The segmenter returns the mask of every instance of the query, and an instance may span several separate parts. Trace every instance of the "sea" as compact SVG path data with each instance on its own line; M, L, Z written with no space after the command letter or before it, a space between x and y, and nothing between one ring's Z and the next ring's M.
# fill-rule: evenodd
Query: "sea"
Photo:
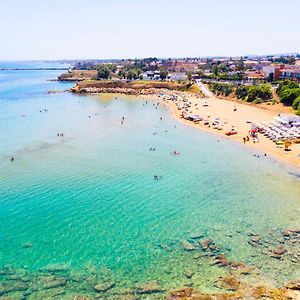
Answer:
M207 293L224 292L223 287L218 285L218 279L231 271L227 268L214 264L216 255L222 253L231 261L240 262L254 269L256 274L244 276L244 280L277 287L300 277L300 260L294 246L279 259L272 256L272 250L285 243L282 231L300 229L300 181L297 172L280 162L249 149L243 145L185 125L175 119L166 105L153 99L119 95L76 95L66 91L76 84L56 81L57 77L63 71L52 69L70 66L57 62L0 62L0 79L0 296L17 297L12 299L72 299L75 295L83 294L91 298L99 296L94 286L98 284L109 288L99 294L105 299L121 299L126 292L140 290L138 299L163 299L166 293L181 286L190 286ZM143 293L140 288L150 283L158 285L160 291ZM215 249L202 250L202 240L212 240Z

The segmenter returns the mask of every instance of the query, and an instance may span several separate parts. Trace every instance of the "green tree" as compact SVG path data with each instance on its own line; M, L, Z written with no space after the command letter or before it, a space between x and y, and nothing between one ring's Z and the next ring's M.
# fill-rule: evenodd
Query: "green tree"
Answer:
M117 65L115 64L107 64L107 66L111 71L111 72L115 73L117 69Z
M281 102L285 104L286 105L292 105L295 99L299 96L300 96L300 88L296 88L288 89L290 88L286 88L281 91L280 96Z
M212 73L216 76L218 76L219 72L219 67L216 65L212 67Z
M292 105L293 109L298 110L300 109L300 96L299 96L293 101Z
M160 76L161 80L165 80L167 77L169 73L167 70L163 69L161 69L160 72Z
M101 64L97 66L97 79L108 79L110 76L111 71L109 67L108 66L104 64Z
M126 78L129 80L138 79L140 74L137 69L132 69L128 71L126 75Z
M193 75L193 73L191 72L187 72L187 74L186 72L187 78L189 82L190 83L191 83Z

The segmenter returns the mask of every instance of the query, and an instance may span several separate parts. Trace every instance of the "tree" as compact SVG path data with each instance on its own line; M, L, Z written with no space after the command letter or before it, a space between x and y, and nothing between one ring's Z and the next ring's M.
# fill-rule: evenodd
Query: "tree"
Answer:
M299 96L293 101L292 106L295 110L300 110L300 96Z
M245 66L244 62L243 57L241 57L236 67L238 71L244 71L245 67Z
M212 67L212 73L216 76L218 76L219 72L219 67L216 65Z
M167 70L163 69L161 69L160 72L160 76L161 80L165 80L167 78L168 74L169 74Z
M122 79L126 78L126 74L125 70L121 69L123 70L121 70L118 72L118 76Z
M132 69L128 71L126 77L128 80L138 79L140 74L137 70L138 69Z
M237 98L240 99L245 99L248 93L248 87L244 85L238 85L235 92Z
M108 79L110 76L111 71L109 67L108 66L104 64L101 64L97 66L97 79Z
M115 64L107 64L107 66L111 71L111 72L115 73L117 69L117 65Z
M271 82L275 81L274 80L274 74L275 73L271 72L268 77L268 81Z
M186 73L189 83L191 83L193 75L193 73L192 72L188 72Z

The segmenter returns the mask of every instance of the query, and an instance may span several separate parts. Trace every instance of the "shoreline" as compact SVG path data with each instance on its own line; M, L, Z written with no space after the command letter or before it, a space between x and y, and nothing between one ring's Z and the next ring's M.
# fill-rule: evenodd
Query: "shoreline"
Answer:
M243 143L242 141L235 138L231 138L220 132L206 127L204 126L200 126L184 119L180 117L179 111L176 108L175 104L167 102L167 104L171 112L171 113L175 119L185 125L187 125L198 130L202 130L208 133L216 135L218 137L224 138L225 140L238 143L238 144L242 145ZM249 149L247 150L253 150L254 149L258 151L263 155L265 153L272 159L279 163L283 164L283 165L293 169L296 171L300 171L300 165L292 162L290 160L278 155L274 154L273 152L266 149L262 149L258 148L257 144L249 143L244 145ZM266 109L264 108L257 108L260 109Z
M170 110L172 115L175 119L183 124L190 126L229 140L243 144L243 137L248 135L248 132L251 128L251 124L245 123L248 118L257 123L264 122L272 122L274 117L278 116L278 111L282 107L271 107L273 110L266 106L258 106L229 99L225 99L214 97L204 97L198 94L194 94L187 92L178 91L163 89L157 89L144 92L143 90L136 94L128 93L124 90L120 93L118 88L116 93L112 88L109 93L81 93L84 95L97 95L106 94L125 95L137 98L148 99L164 103ZM265 154L278 162L290 167L296 171L300 171L300 144L292 144L292 151L284 151L284 149L276 147L275 143L259 133L259 143L254 143L250 141L244 144L249 149L258 151L261 156ZM181 110L179 110L175 102L169 99L167 99L174 95L187 99L191 105L189 109L189 113L198 114L201 116L206 113L210 115L210 122L216 117L221 117L222 120L226 119L229 123L224 130L220 130L214 129L203 124L203 121L198 124L196 124L181 117ZM225 134L233 125L239 133L235 135L229 136ZM209 107L203 108L200 101L209 102ZM233 112L233 106L237 107L237 112Z

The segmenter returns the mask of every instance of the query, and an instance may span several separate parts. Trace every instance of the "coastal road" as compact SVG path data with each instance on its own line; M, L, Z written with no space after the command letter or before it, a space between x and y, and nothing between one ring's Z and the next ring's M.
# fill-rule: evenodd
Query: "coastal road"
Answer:
M203 93L207 98L215 98L215 96L203 83L199 80L195 81L197 82L197 84Z

